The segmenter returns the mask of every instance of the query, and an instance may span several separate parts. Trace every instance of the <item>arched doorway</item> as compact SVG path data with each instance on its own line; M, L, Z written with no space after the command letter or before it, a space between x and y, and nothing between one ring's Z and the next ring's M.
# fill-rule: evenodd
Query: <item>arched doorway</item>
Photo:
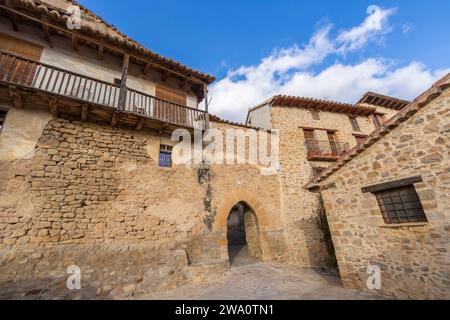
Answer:
M248 263L253 262L262 257L262 253L260 239L260 232L257 218L253 210L244 202L240 202L233 207L230 212L227 221L227 229L228 251L230 263L231 265L235 265L239 263Z

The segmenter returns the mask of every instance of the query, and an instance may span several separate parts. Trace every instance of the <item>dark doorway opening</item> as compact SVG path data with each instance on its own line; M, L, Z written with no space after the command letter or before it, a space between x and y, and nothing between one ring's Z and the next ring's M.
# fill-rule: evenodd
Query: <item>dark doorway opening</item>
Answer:
M255 215L253 211L246 203L242 202L234 206L230 212L227 223L227 232L228 248L230 263L232 265L240 265L255 262L262 257L262 253L260 243L260 239L258 223Z

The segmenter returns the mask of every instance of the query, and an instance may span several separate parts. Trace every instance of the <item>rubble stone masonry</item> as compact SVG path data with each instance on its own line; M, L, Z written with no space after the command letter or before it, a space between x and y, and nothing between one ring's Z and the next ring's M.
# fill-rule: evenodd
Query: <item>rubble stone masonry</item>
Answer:
M287 260L288 250L279 210L279 176L262 176L258 167L248 165L212 166L204 181L199 179L200 169L193 165L183 165L166 168L158 167L159 145L171 140L149 131L136 131L54 117L49 121L37 143L32 157L0 162L0 285L2 298L42 295L50 297L118 297L171 288L191 280L195 281L210 275L218 277L229 267L226 234L226 220L233 206L243 200L254 210L258 220L263 260ZM82 272L82 291L69 291L66 287L66 268L71 265L78 265ZM216 124L224 128L229 125Z
M322 194L329 222L342 280L345 286L351 288L366 288L367 270L368 265L377 265L381 267L381 292L403 298L426 299L450 299L450 254L449 250L450 236L450 165L449 161L450 143L449 137L450 127L450 90L448 86L441 95L341 168L322 182ZM414 184L425 211L428 223L390 225L384 223L376 198L373 194L361 192L363 187L407 178L421 175L423 182Z

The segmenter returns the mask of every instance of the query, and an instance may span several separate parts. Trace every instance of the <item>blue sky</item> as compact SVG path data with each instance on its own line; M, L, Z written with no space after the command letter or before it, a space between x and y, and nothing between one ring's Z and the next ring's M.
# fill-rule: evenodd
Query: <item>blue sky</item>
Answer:
M247 108L277 93L308 96L353 102L368 89L408 99L413 99L450 68L450 18L450 0L409 1L320 0L312 1L285 0L273 1L260 0L220 1L131 0L127 1L95 0L80 0L81 3L150 49L197 69L215 75L218 80L210 89L213 97L212 107L215 112L225 117L242 121ZM273 68L267 68L267 64L278 66Z

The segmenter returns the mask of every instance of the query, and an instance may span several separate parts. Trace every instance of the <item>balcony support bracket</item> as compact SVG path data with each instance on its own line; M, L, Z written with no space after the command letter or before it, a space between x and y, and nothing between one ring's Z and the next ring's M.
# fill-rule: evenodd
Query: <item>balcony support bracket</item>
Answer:
M22 96L18 91L16 86L9 86L9 93L13 103L14 107L19 108L23 108L23 101Z

